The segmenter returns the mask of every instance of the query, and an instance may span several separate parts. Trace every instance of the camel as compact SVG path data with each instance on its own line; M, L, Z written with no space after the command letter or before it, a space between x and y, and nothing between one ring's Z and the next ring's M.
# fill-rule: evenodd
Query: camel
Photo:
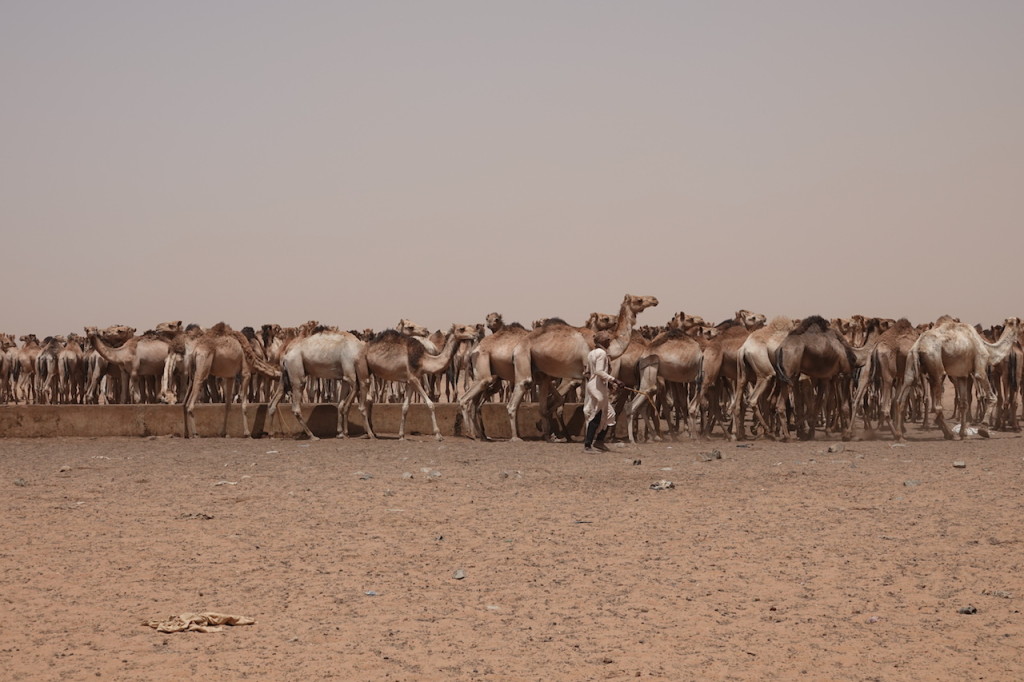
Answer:
M119 367L110 365L96 350L91 341L87 337L86 342L88 346L83 359L88 383L86 388L85 403L99 403L101 390L115 396L120 394L120 386L123 382L122 372ZM114 325L99 331L100 338L110 347L118 348L135 336L136 328L124 325ZM112 386L102 387L105 378ZM105 402L108 396L103 395Z
M795 408L798 436L802 439L813 440L819 414L829 389L837 397L843 440L850 440L852 425L848 385L857 361L853 351L844 337L819 316L815 315L805 319L789 333L776 350L773 364L782 389L778 401L780 408L785 397L792 393ZM803 391L794 389L794 384L802 375L807 376L814 386L813 405L808 411L807 397ZM782 418L784 441L789 438L788 420Z
M14 365L17 359L18 349L13 335L9 334L0 334L0 402L5 404L13 399L14 392L11 382Z
M485 335L485 325L479 322L475 327L476 333L474 339L458 345L451 363L445 373L445 393L446 401L450 403L459 402L459 385L461 376L464 388L468 388L470 384L469 373L469 359L470 355Z
M866 372L862 369L862 373L853 402L852 419L855 423L859 410L863 410L864 395L871 386L877 391L879 411L879 427L888 422L890 429L894 428L892 417L896 404L895 399L901 388L909 350L920 334L906 318L901 318L879 334L872 343L871 338L872 331L868 331L869 338L864 346L871 350ZM885 325L885 321L879 320L879 330ZM865 429L870 427L865 416Z
M348 332L316 327L311 334L290 340L281 357L282 381L278 382L268 409L268 421L276 412L277 406L287 389L291 391L292 413L310 439L317 440L301 413L302 393L308 378L339 379L347 386L338 404L337 439L346 437L348 430L348 413L353 400L358 397L358 408L363 417L369 438L376 438L368 419L369 387L370 376L366 360L366 344Z
M468 360L473 382L459 401L463 423L471 439L483 438L487 439L480 416L480 407L497 389L501 381L515 382L515 371L513 361L513 352L516 346L529 332L519 323L504 324L502 317L499 313L492 313L487 316L487 327L492 331L491 335L484 337L470 353Z
M517 419L519 407L534 381L539 388L538 401L541 413L542 429L545 439L551 436L552 411L548 401L552 379L582 379L586 355L594 348L593 339L594 332L588 328L571 327L563 321L555 319L532 331L523 337L512 352L515 374L515 387L508 405L508 411L513 441L520 441ZM621 356L629 345L637 314L658 304L657 297L626 294L621 305L608 354L612 361Z
M1002 335L996 343L987 343L973 326L961 322L945 321L922 333L908 351L908 360L898 401L894 434L897 440L903 441L903 426L904 410L910 389L920 376L925 375L929 383L935 420L947 440L954 439L954 433L944 419L942 405L943 377L950 376L956 391L954 417L959 423L959 437L963 440L967 436L968 404L971 377L978 384L982 423L987 424L994 393L988 378L988 367L999 363L1009 355L1018 336L1020 321L1016 318L1007 318ZM979 435L987 435L987 431L979 428Z
M713 414L707 414L701 429L701 436L708 437L713 424L712 416L722 422L725 430L725 416L718 411L720 392L727 392L730 386L735 387L738 376L737 363L739 349L751 333L765 326L766 318L763 314L753 313L746 309L737 311L732 319L724 321L717 326L715 335L708 338L703 350L703 359L698 378L697 401L702 412L707 412L710 397L715 398L716 409Z
M36 357L35 369L37 402L40 404L55 403L59 402L58 387L57 381L58 377L58 355L63 349L65 338L58 336L47 336L44 341L39 353Z
M208 377L222 378L224 385L223 393L225 408L221 436L227 436L227 420L233 400L236 376L241 375L240 396L244 437L249 437L250 433L246 412L248 401L248 389L253 370L276 378L281 376L282 371L256 356L244 335L231 329L227 324L219 322L196 339L193 351L194 372L183 404L184 418L184 437L189 438L197 436L194 415L194 407Z
M633 415L654 418L654 440L661 440L657 416L651 408L659 387L659 380L664 382L666 392L674 404L674 410L682 411L691 437L696 435L693 418L695 403L690 401L686 390L688 384L697 380L703 356L703 338L699 339L690 336L679 326L661 334L651 342L639 360L640 384L639 392L632 400L627 408L628 436L631 443L636 443Z
M18 350L16 371L18 372L18 376L15 395L15 400L29 403L37 401L36 388L36 360L41 351L38 337L34 334L27 334L18 338L22 345Z
M82 346L84 339L80 336L72 332L67 335L67 339L63 349L59 352L57 358L58 380L58 392L60 403L83 403L85 384L84 386L85 376L83 362L84 352Z
M181 321L161 323L156 329L128 340L121 347L113 347L105 343L95 327L86 327L85 331L94 348L100 356L109 363L119 367L128 378L127 382L122 384L121 403L127 403L130 397L132 402L156 402L158 390L156 384L159 378L163 377L171 339L181 331Z
M423 379L426 374L435 374L444 370L450 362L457 344L475 338L477 331L475 325L453 325L446 337L446 341L441 351L436 355L428 353L422 343L395 330L387 330L375 336L366 346L366 361L371 373L382 381L398 382L406 385L398 437L404 441L406 419L413 390L423 398L430 412L434 436L439 441L443 440L437 424L434 405L423 385ZM367 403L366 428L371 429L372 403Z
M734 441L744 438L744 428L746 405L751 404L754 416L764 435L774 438L774 430L769 426L765 412L767 407L764 399L768 390L773 387L775 372L771 359L778 347L797 323L787 317L778 316L774 318L764 327L751 332L741 345L736 355L736 387L730 407L732 414L732 428L730 439ZM744 395L749 380L753 380L754 384L749 396Z

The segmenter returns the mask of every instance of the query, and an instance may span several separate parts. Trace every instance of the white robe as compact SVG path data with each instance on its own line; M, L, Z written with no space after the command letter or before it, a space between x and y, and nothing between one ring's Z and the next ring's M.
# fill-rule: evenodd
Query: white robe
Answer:
M608 427L615 425L615 415L610 403L610 397L609 382L614 381L614 377L610 374L611 362L606 351L598 346L587 355L584 372L587 379L584 402L584 408L585 424L589 424L599 411L602 416L598 432Z

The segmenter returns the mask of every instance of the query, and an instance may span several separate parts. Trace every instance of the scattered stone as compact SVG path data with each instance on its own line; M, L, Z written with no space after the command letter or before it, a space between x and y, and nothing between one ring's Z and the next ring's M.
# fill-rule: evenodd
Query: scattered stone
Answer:
M59 472L60 473L62 473L67 472L71 470L71 466L65 465L60 467Z
M24 487L27 485L27 481L22 478L18 478L13 481L14 485L20 487Z
M266 454L277 454L280 452L276 450L269 450L271 451L267 451Z
M213 484L214 486L235 485L237 485L237 482L233 481L222 480L217 482Z
M960 468L962 469L967 467L966 462L959 460L953 462L953 467L956 468Z
M404 472L402 475L403 479L412 479L414 478L414 474L410 472Z
M907 480L902 484L906 487L914 487L920 485L920 481L918 480Z
M374 477L370 474L365 472L360 471L355 473L357 474L355 475L359 476L360 480L369 480L373 478Z
M486 605L486 610L493 612L495 612L500 611L500 607L496 605Z
M722 457L720 450L714 449L710 452L706 452L698 453L703 461L708 462L706 461L720 460Z
M373 597L378 596L379 593L373 590L369 590L364 592L365 595Z
M642 460L638 459L634 459L632 462L632 465L635 466L639 466L642 464Z
M178 516L179 519L189 519L206 520L210 520L214 518L213 516L205 513L183 513Z
M845 445L841 443L838 443L833 445L828 448L827 452L833 454L843 452L845 449Z
M738 448L752 448L754 444L750 443L742 443L735 446Z
M973 615L977 613L977 609L972 605L968 605L957 610L959 614L969 615Z
M1012 593L1004 590L994 590L992 591L984 591L983 594L995 597L1007 599L1012 599Z
M867 618L865 622L869 624L874 624L880 621L880 618L877 616L872 616L868 618Z
M651 484L650 489L655 490L664 490L676 488L673 482L668 480L662 480L658 482Z
M464 569L458 569L452 575L453 579L458 580L463 580L466 576Z

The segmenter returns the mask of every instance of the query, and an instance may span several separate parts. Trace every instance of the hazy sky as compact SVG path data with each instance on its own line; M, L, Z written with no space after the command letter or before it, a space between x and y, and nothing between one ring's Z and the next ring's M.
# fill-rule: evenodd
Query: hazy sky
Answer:
M297 324L310 318L345 328L388 327L406 316L433 328L481 320L492 310L524 322L557 314L579 324L590 311L614 312L625 292L657 295L662 305L642 314L640 323L661 324L679 309L717 320L742 307L773 315L905 315L919 323L946 312L983 323L1024 314L1018 264L1024 251L1024 1L945 1L483 2L67 1L0 1L0 204L2 331L48 334L122 322L146 329L161 321Z

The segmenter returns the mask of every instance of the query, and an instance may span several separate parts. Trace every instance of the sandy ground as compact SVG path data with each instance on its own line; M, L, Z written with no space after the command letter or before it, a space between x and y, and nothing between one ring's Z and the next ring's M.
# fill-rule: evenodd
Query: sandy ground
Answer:
M0 440L2 500L0 678L13 680L162 679L527 680L625 679L1024 680L1024 575L1022 568L1024 449L1015 434L947 443L913 429L907 447L891 447L891 441L732 444L718 440L614 447L611 454L585 455L579 445L476 443L465 440L347 441L124 439ZM202 609L251 616L257 623L212 634L160 634L142 622ZM650 490L661 478L675 482L674 490ZM715 448L722 458L705 461L699 454Z

